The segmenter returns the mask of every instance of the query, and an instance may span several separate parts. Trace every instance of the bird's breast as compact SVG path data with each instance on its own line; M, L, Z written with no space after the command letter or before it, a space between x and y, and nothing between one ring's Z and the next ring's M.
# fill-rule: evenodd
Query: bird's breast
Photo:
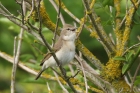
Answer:
M59 50L57 54L56 54L59 60L62 64L63 65L64 65L70 62L70 60L71 62L74 57L75 53L75 46L74 42L68 42L64 44L63 44L62 48Z
M68 51L75 51L75 43L72 41L67 41L62 43L65 43L63 44L63 48L67 50Z

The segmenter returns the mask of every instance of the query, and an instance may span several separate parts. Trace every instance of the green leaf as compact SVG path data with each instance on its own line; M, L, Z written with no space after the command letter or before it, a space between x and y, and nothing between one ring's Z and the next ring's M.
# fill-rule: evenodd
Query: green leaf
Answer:
M132 60L131 59L134 55L135 51L133 50L132 50L128 52L129 53L125 55L126 59L126 61Z
M123 57L118 56L113 58L115 60L123 61L125 61L127 60Z
M130 65L131 64L127 63L123 65L125 66L122 67L122 74L124 74L126 72Z
M138 56L140 53L140 47L139 47L134 56L134 52L129 52L131 53L127 56L128 58L127 59L127 63L123 65L125 66L122 67L122 74L125 74L131 67L134 62L138 57Z
M110 6L114 6L114 1L112 0L104 0L102 4L104 5L102 6L106 6L106 5Z
M134 84L136 86L140 84L140 76L137 76L135 81Z
M30 54L24 54L19 57L23 60L21 61L25 61L24 62L29 60L30 59L34 59L34 56Z
M139 25L140 23L139 21L135 20L132 21L137 25Z
M100 2L96 2L98 3L95 3L94 8L97 9L102 8L103 7L101 3Z

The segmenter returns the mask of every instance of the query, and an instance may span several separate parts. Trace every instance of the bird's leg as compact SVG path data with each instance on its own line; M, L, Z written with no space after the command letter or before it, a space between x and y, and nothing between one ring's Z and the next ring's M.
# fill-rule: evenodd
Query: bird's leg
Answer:
M60 60L58 65L59 67L62 66L62 61L61 63Z
M73 78L77 75L79 75L77 74L81 71L79 69L74 75L69 78Z
M63 72L63 76L66 76L66 71L62 66Z
M69 77L70 78L68 79L73 78L79 74L80 70L78 68L78 70L74 75Z
M65 79L70 80L68 79L73 78L77 75L79 75L77 74L81 71L79 69L74 75L69 77L67 76L66 75L67 78Z

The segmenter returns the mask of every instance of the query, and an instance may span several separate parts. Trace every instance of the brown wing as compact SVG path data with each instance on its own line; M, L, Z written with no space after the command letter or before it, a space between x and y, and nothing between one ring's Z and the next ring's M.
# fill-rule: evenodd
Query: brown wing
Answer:
M40 64L41 67L44 63L45 61L45 60L49 59L52 55L51 53L47 53L44 57Z
M54 46L53 49L55 53L60 49L62 45L62 41L60 37L59 39ZM42 66L46 60L48 60L52 55L52 53L47 53L44 57L42 61L41 62L40 66Z

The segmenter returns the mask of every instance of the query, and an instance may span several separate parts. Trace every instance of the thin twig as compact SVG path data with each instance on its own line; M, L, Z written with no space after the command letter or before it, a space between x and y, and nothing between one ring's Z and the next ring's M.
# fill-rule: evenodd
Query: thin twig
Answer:
M17 42L17 37L15 37L14 40L14 45L13 58L14 58L13 63L12 73L11 78L11 93L15 93L15 71L14 70L16 65L15 62L16 50L17 52L16 47L16 42L17 44L16 40Z
M3 10L5 10L6 14L10 15L11 13L3 6L1 2L0 3L0 8Z
M86 93L88 93L88 86L86 77L84 68L82 62L81 63L82 59L78 57L77 58L77 59L79 62L81 66L84 77L84 78L85 83Z
M44 54L40 49L33 44L31 44L34 49L36 49L36 52L39 52L39 54Z
M56 36L57 29L58 31L58 26L60 18L60 14L61 6L61 0L59 0L59 4L60 3L58 8L58 12L57 16L56 25L54 33L53 42L52 46L54 47L55 42L57 34Z
M139 46L140 44L140 43L138 43L133 45L127 49L126 50L123 54L123 56L130 50L134 48Z
M25 23L24 20L26 13L26 5L24 0L22 0L21 8L22 12L22 23L24 24Z
M15 36L14 41L14 46L13 57L15 58L17 50L16 49L17 40L17 36ZM15 59L14 58L14 60L15 60Z
M109 33L109 36L113 44L115 45L115 42L111 33Z
M138 66L132 79L131 86L131 91L133 91L134 82L138 73L140 70L140 61L138 65Z
M12 77L11 84L12 85L16 84L15 83L15 77L16 73L17 65L19 61L20 52L22 39L24 29L23 31L23 28L21 28L21 31L19 37L18 43L17 50L14 62L12 72L13 72L12 76L13 75ZM14 91L15 90L11 89L11 93L14 93ZM12 84L12 83L13 83L14 84ZM15 86L13 86L13 87L14 87Z
M40 14L40 4L41 0L39 0L38 3L37 9L39 22L39 33L41 33L42 29L42 18Z
M47 81L47 83L48 93L52 93L52 92L48 83Z
M25 62L19 61L18 65L17 63L18 67L19 67L29 73L36 76L38 73L38 71L36 71L29 67L25 64L23 63ZM14 58L12 56L0 51L0 57L4 59L13 64L14 62ZM46 79L56 81L56 78L48 74L43 74L43 75L40 76L44 78ZM47 75L47 77L45 76Z
M67 89L63 86L58 77L57 73L54 71L53 72L60 86L63 90L65 93L69 93Z
M36 31L39 31L39 29L31 24L28 19L27 22L29 24L30 28L31 28Z
M17 67L19 60L20 52L21 48L22 40L24 30L22 27L18 38L18 42L17 49L16 48L16 42L15 40L14 47L14 62L12 70L11 83L11 93L15 93L15 79ZM25 7L24 3L25 5L24 0L23 1L21 6L22 10L22 24L24 24L24 13L26 12ZM24 5L24 9L23 7ZM15 39L16 39L16 38L15 37Z
M31 4L32 7L30 12L27 16L28 21L30 17L34 10L35 5L35 1L33 0L32 1L32 6Z
M110 17L113 18L113 7L111 6L109 6L110 13L111 13ZM112 27L114 31L115 29L115 20L112 21Z
M18 0L14 0L16 1L16 3L20 5L22 3Z
M27 22L31 28L35 29L37 32L39 29L35 27L29 22L29 18L30 18L32 13L33 13L35 6L35 2L36 1L32 0L32 4L31 5L32 7L29 14L27 16Z
M54 7L58 14L60 12L59 16L60 14L60 19L63 25L65 24L65 21L62 14L61 15L60 9L58 9L61 7L61 3L60 1L59 8L57 7L56 2L55 4L54 0L49 0Z
M6 17L10 17L18 20L19 21L20 21L22 20L18 18L13 15L8 15L1 13L0 14Z

